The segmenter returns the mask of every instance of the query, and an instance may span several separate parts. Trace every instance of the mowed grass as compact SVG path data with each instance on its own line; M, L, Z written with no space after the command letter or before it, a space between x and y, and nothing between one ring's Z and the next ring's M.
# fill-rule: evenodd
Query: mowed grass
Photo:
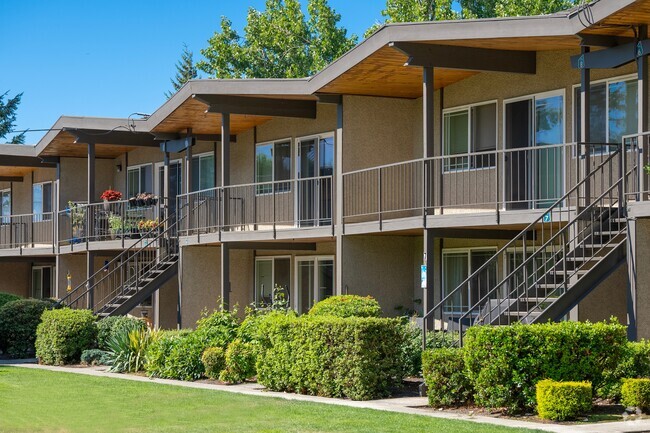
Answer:
M0 432L265 432L398 432L402 433L443 432L463 433L530 432L531 430L505 428L462 421L443 420L420 416L303 402L296 402L275 398L238 395L231 393L158 384L21 368L0 366Z

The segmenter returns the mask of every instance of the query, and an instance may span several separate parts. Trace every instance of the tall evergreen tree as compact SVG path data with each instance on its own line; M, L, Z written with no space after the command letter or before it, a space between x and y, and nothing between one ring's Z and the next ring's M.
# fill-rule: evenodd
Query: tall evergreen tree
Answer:
M9 92L8 91L1 95L0 96L0 139L3 139L13 130L16 117L16 112L21 101L23 93L19 93L12 98L5 100ZM13 144L24 144L25 138L25 133L23 132L12 137L10 143Z
M311 76L353 47L357 41L356 36L348 36L346 30L338 25L341 16L328 5L327 0L308 0L307 7L309 18L302 11L299 0L266 0L265 11L259 11L253 8L249 9L243 37L232 28L231 20L223 16L221 20L221 28L209 39L207 47L200 52L206 59L197 64L198 68L214 78L293 78Z
M170 80L174 90L170 92L166 92L165 94L168 99L172 97L187 81L197 78L198 74L197 68L193 61L193 52L189 50L187 45L183 43L183 49L180 60L175 64L177 71L175 77Z

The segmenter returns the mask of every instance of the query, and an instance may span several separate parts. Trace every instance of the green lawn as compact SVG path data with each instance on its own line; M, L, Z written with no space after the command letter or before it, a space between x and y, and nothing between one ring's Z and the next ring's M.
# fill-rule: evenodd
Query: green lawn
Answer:
M0 367L0 432L254 432L390 432L411 433L434 432L475 433L528 431L457 421L434 419L426 417L303 402L290 402L282 399L263 397L254 397L209 390L195 389L165 385L11 367Z

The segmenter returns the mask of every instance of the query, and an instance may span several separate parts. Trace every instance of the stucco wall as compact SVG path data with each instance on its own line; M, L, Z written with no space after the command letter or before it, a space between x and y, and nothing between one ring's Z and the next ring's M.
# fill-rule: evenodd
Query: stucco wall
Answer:
M32 263L24 262L0 262L0 292L16 294L22 297L31 297L31 269Z
M69 201L82 202L87 202L87 164L88 162L86 158L61 158L60 202L60 208L64 209L67 205ZM96 159L96 164L95 168L96 172L95 186L96 196L94 200L98 203L100 195L103 191L114 185L114 173L116 169L113 159Z
M617 269L604 281L597 287L584 299L579 304L577 310L579 321L589 321L593 322L607 320L613 316L617 318L621 324L627 324L627 287L628 281L627 268L624 263Z

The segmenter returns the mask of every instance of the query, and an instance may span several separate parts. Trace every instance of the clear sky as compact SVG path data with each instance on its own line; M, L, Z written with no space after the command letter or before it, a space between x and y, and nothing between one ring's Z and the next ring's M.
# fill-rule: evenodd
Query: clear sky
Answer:
M25 92L17 114L16 130L50 128L60 115L77 115L111 117L125 117L134 112L151 113L166 100L164 92L171 89L170 78L176 73L175 64L180 57L183 43L187 44L197 60L208 39L217 30L221 15L228 16L241 34L249 7L263 8L265 0L49 0L0 0L0 94L9 91L9 96ZM365 30L380 19L385 0L328 0L342 16L341 24L350 32L362 36ZM44 133L34 132L27 135L26 143L35 144Z

